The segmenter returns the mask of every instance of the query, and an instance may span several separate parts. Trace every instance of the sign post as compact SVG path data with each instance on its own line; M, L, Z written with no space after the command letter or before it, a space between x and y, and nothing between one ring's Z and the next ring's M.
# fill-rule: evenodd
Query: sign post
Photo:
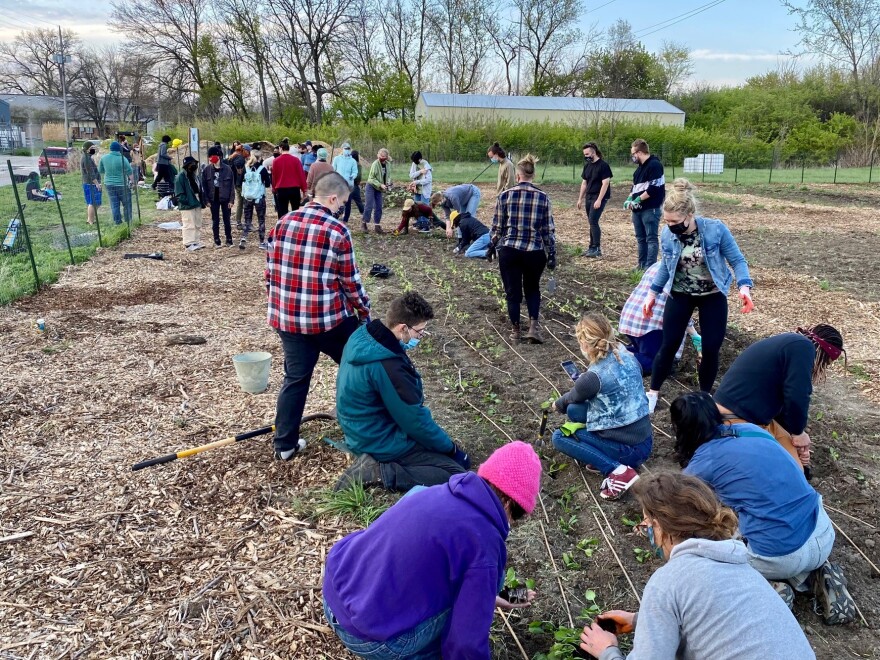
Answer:
M189 144L190 150L190 155L197 160L200 160L199 147L200 140L199 139L199 129L195 127L191 127L190 130Z

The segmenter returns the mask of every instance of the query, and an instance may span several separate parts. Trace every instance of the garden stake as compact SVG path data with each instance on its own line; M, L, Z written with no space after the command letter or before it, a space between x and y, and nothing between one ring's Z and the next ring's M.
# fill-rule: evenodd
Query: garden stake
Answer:
M579 469L580 474L587 490L593 500L596 507L601 513L612 536L615 536L615 533L603 509L600 505L588 483L584 474L583 470Z
M823 505L826 510L833 511L862 524L872 529L877 529L875 526L861 519L851 515L843 511L828 505Z
M836 530L840 532L854 548L870 565L880 576L880 569L842 529L831 519L832 524Z
M503 335L494 324L490 321L488 316L486 316L487 323L493 328L505 344L519 357L528 365L532 367L551 387L552 392L557 392L557 386L551 381L533 364L527 360L505 339Z
M508 438L509 441L513 442L515 440L505 431L499 426L489 417L465 398L465 403L468 405L480 414L504 435Z
M618 564L622 570L640 606L641 604L641 599L629 575L621 561L609 538L605 533L594 511L592 513L596 522L615 558Z
M573 617L572 617L568 601L554 556L550 547L547 535L542 521L538 520L549 556L554 570L566 610L569 622L571 627L574 628ZM546 508L544 507L543 498L539 492L539 500L545 516L546 518L547 516Z
M515 643L520 651L524 660L529 660L529 657L524 649L521 644L514 630L510 624L507 617L500 607L497 610L503 621L506 626L511 634Z
M132 466L132 471L137 471L152 466L171 462L177 459L190 457L204 451L234 444L238 442L270 433L275 432L275 425L270 425L221 440L140 462ZM302 423L317 419L335 419L335 413L316 413L302 418Z

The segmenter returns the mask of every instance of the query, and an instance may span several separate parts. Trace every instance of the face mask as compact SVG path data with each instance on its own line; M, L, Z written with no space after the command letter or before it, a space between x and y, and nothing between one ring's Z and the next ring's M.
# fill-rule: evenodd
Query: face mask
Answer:
M667 225L669 229L673 234L678 235L682 235L686 232L688 228L685 220L681 222L676 224L671 225Z
M492 157L491 160L492 163L498 163L499 161L500 160L496 157Z
M637 155L633 154L631 157L631 161L635 164L639 164L639 159Z
M584 160L588 163L593 162L593 157L591 156L584 156Z
M386 158L382 157L384 158L379 158L379 160L381 163L385 163L387 160L387 158Z
M337 219L341 218L344 212L344 205L340 205L338 209L334 212L332 213L333 217Z
M405 352L413 349L417 347L420 342L421 341L417 338L412 337L409 341L405 343L401 341L400 343Z
M655 539L654 530L652 526L647 526L647 535L649 543L654 553L658 558L663 559L664 557L664 553L663 548L657 545Z
M343 149L343 153L346 155L350 155L351 153L351 149Z
M88 153L91 155L94 155L96 152L96 150L94 149L90 149Z
M215 155L214 155L210 157L209 160L212 164L215 164L219 163L219 157Z

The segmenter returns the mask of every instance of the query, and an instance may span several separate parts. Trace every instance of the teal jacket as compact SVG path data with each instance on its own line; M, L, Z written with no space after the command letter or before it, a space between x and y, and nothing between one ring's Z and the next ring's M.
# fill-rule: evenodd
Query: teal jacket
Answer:
M132 173L131 165L120 152L113 151L105 155L100 159L99 166L99 171L103 178L103 183L108 186L126 186Z
M453 442L444 430L438 426L424 402L422 379L395 336L381 321L375 320L368 324L360 326L349 339L345 347L337 376L336 399L338 422L344 433L347 446L355 455L368 454L381 462L394 461L415 448L449 454L454 450Z

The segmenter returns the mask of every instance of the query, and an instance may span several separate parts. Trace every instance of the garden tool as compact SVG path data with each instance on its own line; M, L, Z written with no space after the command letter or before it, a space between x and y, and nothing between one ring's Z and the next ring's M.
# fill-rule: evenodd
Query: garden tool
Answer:
M157 260L164 260L164 256L162 252L155 252L151 253L127 253L123 255L123 259L132 259L141 258Z

